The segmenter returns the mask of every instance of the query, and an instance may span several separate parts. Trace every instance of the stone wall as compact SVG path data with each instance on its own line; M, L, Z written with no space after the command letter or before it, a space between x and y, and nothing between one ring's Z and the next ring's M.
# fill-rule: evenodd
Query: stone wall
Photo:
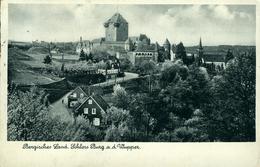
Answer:
M104 40L109 41L116 41L116 26L115 28L113 24L109 24L107 28L106 29L106 39Z
M116 31L117 32L116 35L116 41L126 41L128 37L128 24L126 23L120 23L120 24Z
M106 26L106 41L126 41L128 37L128 24L126 23L119 23L121 24L117 27L114 26L114 24L109 24L107 28Z

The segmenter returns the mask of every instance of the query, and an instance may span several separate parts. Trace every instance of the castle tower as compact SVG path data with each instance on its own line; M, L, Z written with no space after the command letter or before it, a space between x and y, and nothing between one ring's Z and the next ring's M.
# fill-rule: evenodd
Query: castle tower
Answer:
M117 13L115 13L111 18L104 23L106 37L105 40L108 41L126 41L128 38L128 22L123 18L121 14Z
M128 38L125 42L125 50L128 51L132 51L133 47L133 44L130 38Z

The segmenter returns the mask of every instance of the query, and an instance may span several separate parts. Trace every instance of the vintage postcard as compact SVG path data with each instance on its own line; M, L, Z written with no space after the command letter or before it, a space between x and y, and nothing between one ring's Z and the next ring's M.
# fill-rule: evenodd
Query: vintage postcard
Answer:
M4 0L1 4L1 109L1 142L0 161L1 167L26 166L185 166L217 167L219 166L254 167L260 166L260 150L257 117L257 101L259 94L258 86L259 58L257 58L259 39L259 1L187 1L183 3L179 1L103 1L58 1Z

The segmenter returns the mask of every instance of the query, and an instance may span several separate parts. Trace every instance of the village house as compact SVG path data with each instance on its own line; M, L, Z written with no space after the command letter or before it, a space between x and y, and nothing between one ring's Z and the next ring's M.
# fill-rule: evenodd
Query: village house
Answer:
M77 115L82 115L86 118L95 126L101 126L102 122L102 115L107 112L106 111L109 107L109 106L101 96L96 94L92 94L83 100L83 101L74 111L74 113L77 117Z
M206 66L213 65L214 65L216 69L217 68L221 68L225 69L226 67L225 55L219 54L214 54L206 53L208 54L204 54L202 58L202 63L208 65Z
M220 69L225 69L226 67L226 55L213 53L204 53L203 49L202 44L201 38L200 38L198 51L198 55L200 60L202 64L206 65L208 67Z
M76 116L80 115L85 116L83 117L87 119L95 126L101 126L102 118L102 114L104 114L109 107L109 106L103 98L88 87L89 88L80 87L76 87L68 96L68 108L72 109L73 114Z
M87 97L89 96L89 92L86 93L83 89L83 88L78 86L78 87L75 88L68 96L68 108L72 108L78 104L76 103L78 103L83 100L83 98Z

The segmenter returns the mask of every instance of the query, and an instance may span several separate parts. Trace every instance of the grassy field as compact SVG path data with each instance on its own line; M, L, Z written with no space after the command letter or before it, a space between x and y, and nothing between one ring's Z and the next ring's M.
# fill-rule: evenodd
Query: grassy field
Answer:
M10 48L8 51L8 68L9 76L8 76L14 83L19 84L25 85L38 84L45 84L52 83L52 82L60 80L61 78L46 73L46 74L41 73L38 71L34 70L34 68L43 68L46 66L43 62L43 57L44 59L45 54L43 54L29 53L16 48ZM58 64L60 63L58 62L52 62Z
M64 56L64 60L78 60L79 58L79 56L78 55L66 54L65 52ZM61 54L53 54L53 56L52 56L54 59L61 60L62 58Z

